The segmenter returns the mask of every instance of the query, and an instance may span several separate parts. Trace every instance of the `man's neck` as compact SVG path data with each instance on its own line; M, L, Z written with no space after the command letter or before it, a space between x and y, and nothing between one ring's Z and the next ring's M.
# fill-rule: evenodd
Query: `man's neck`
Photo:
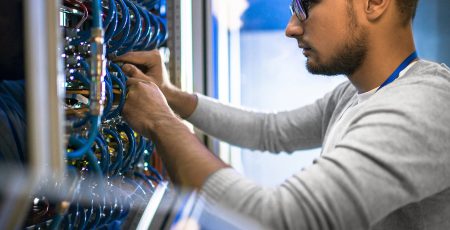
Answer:
M352 75L348 76L349 79L356 88L360 94L379 87L399 66L411 53L415 51L414 40L413 42L412 32L408 31L402 31L398 33L395 33L390 40L384 39L381 41L374 43L369 49L369 51L363 63Z

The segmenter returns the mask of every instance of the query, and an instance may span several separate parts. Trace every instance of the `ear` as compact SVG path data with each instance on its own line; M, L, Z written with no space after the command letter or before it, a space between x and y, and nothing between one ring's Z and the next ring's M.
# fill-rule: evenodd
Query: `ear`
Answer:
M365 10L366 16L369 21L375 21L379 19L382 15L386 13L389 6L394 0L365 0Z

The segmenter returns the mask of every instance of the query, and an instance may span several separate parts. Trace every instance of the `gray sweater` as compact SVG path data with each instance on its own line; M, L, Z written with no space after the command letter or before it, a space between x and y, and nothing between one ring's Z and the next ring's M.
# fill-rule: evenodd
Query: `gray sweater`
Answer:
M234 145L276 153L282 151L289 152L327 145L321 156L310 166L300 170L277 188L264 188L246 179L232 169L223 169L211 175L203 186L203 192L211 200L250 216L275 229L422 229L450 229L450 70L446 66L422 60L414 65L400 78L375 93L365 102L352 107L345 117L340 117L345 110L357 100L355 88L347 81L313 104L290 111L274 113L261 113L230 106L200 95L197 108L188 120L207 133ZM339 124L329 141L329 134L338 119Z

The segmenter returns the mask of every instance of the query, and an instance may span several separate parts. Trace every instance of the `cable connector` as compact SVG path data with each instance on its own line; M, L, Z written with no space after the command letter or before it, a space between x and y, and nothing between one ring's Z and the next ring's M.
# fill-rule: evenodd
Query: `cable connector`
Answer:
M90 97L90 111L91 115L96 116L101 116L103 112L103 108L105 103L105 86L104 79L106 72L106 59L105 55L106 51L106 47L104 43L104 30L101 28L92 28L91 33L92 34L90 42L91 46L91 58L90 62L91 66L90 71L91 76Z

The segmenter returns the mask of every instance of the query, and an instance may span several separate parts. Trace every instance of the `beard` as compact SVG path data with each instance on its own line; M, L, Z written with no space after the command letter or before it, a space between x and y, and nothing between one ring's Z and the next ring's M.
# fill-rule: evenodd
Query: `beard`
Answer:
M349 76L353 74L362 64L366 57L368 48L368 33L366 28L359 26L357 22L353 11L353 7L351 5L348 9L349 13L349 35L345 42L331 58L327 62L323 63L314 63L307 59L306 67L309 72L313 74L326 75L330 76L343 74Z

